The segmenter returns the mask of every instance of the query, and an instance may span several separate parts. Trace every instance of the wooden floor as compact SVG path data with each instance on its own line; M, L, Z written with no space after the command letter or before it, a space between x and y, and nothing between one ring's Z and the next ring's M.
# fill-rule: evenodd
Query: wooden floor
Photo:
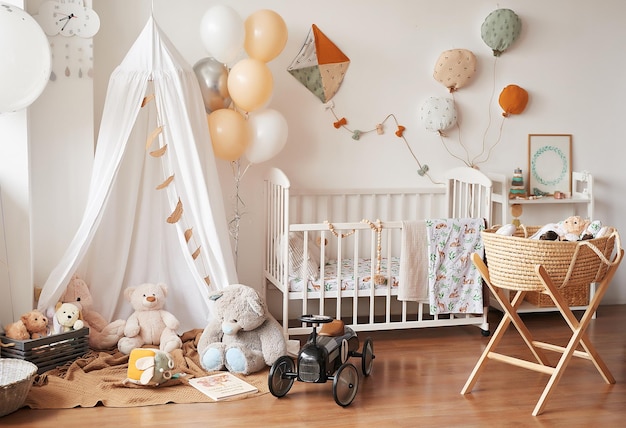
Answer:
M588 335L616 379L616 385L606 384L589 360L574 359L549 401L543 414L533 418L531 413L548 379L545 375L491 361L471 394L460 395L462 388L487 341L476 327L448 327L372 333L376 358L371 376L361 380L356 398L350 406L343 408L334 403L330 383L310 384L296 382L285 397L278 399L269 394L253 398L227 402L183 405L179 404L121 409L102 407L61 410L41 410L21 409L0 419L0 425L19 427L144 427L174 426L259 427L269 426L276 427L412 427L421 426L506 427L559 426L576 427L599 426L607 427L624 426L626 418L626 306L600 306L597 319L593 320ZM571 332L557 313L524 314L523 318L536 339L565 346ZM510 355L530 357L512 326L498 349ZM493 331L501 316L500 312L491 312L490 319ZM368 334L360 333L359 337L362 341Z

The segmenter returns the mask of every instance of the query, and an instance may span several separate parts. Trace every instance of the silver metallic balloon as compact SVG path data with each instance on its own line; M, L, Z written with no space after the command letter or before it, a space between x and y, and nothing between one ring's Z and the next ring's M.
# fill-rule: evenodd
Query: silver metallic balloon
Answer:
M210 56L199 60L193 67L195 73L199 83L205 108L207 114L216 110L229 107L231 100L227 86L228 75L228 71L225 65Z

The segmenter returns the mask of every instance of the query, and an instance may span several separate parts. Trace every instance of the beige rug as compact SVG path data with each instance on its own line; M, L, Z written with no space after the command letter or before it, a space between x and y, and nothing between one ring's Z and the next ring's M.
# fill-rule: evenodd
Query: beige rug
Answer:
M176 379L172 379L158 387L147 387L131 384L125 384L129 357L118 351L100 352L91 352L68 365L57 368L38 376L26 399L25 405L34 409L58 409L80 407L93 407L99 404L109 407L131 407L156 405L170 403L209 403L216 402L188 384L188 378L204 376L211 374L203 370L199 363L196 345L202 330L193 330L182 335L183 347L170 353L176 362L174 372L186 374ZM233 400L263 395L268 392L268 369L251 375L239 377L258 388L258 392L228 399Z

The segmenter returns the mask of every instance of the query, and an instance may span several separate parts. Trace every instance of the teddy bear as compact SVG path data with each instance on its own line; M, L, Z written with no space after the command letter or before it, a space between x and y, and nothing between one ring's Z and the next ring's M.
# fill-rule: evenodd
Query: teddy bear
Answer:
M259 371L265 367L270 366L281 356L287 354L286 341L280 325L267 309L266 304L256 290L243 284L231 284L210 297L212 318L201 334L197 347L201 365L206 371L216 371L226 369L231 372L247 375Z
M558 223L550 223L543 226L535 233L530 238L535 239L557 241L578 241L584 239L590 239L595 237L600 221L593 222L580 216L571 216Z
M53 320L53 333L58 334L80 329L84 327L84 324L81 318L80 310L76 305L69 303L61 303L56 310Z
M107 350L116 347L119 340L124 334L125 319L114 320L110 323L98 312L93 307L93 299L87 283L77 275L75 273L70 280L63 295L59 298L61 303L71 303L77 306L81 312L83 322L85 327L89 328L89 333L88 337L89 347L96 350Z
M127 288L124 293L125 297L131 304L134 311L127 320L124 329L124 336L119 339L118 344L119 351L128 355L135 348L140 348L146 345L158 345L160 350L167 352L182 348L182 341L175 331L179 326L179 320L171 313L163 309L168 291L165 284L144 283L138 286Z
M18 340L22 340L37 339L48 335L48 318L42 313L36 310L32 310L21 315L20 319L4 327L6 337Z
M590 224L591 223L589 219L584 219L580 216L570 216L563 221L563 225L564 233L561 240L574 241L580 240L584 237L584 233L587 229Z

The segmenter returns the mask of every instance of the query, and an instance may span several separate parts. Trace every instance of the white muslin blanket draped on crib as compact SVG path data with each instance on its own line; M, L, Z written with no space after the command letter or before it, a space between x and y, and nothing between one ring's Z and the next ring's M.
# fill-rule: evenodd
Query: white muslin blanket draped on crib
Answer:
M484 219L462 218L460 219L434 219L425 221L428 237L428 283L430 310L431 314L460 313L470 313L474 314L483 313L483 295L482 278L471 260L470 255L475 252L482 258L485 251L480 232L485 229Z
M425 262L428 256L428 240L425 220L402 221L401 249L398 294L398 300L403 301L423 301L428 300L428 266Z

